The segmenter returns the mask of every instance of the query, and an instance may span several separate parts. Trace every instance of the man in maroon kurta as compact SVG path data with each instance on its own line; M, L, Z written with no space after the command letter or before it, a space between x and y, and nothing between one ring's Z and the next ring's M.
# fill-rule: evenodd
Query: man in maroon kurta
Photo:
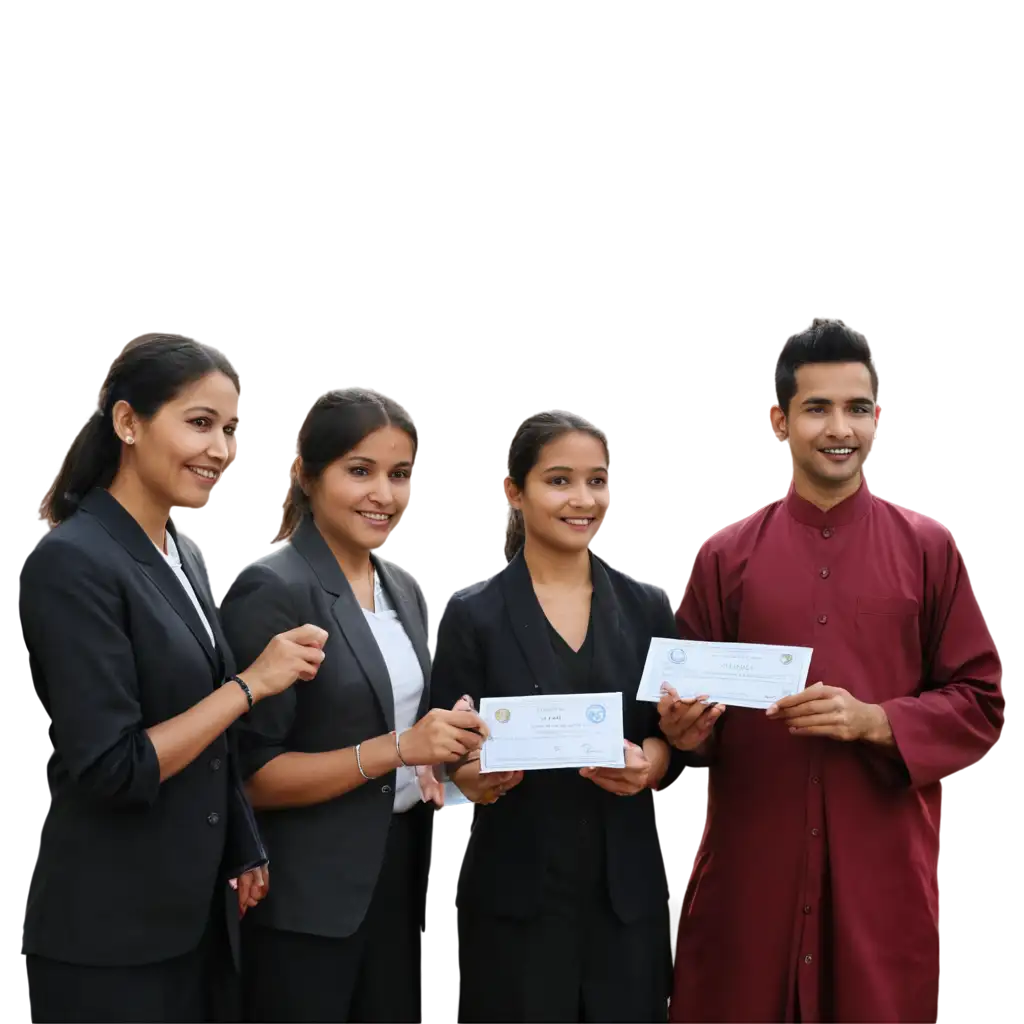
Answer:
M665 735L710 770L707 822L681 913L671 1014L672 1021L935 1021L939 967L937 867L942 778L979 760L998 738L1003 718L1000 663L953 538L939 523L871 495L860 471L878 425L877 378L865 339L838 321L815 321L811 329L788 340L778 363L773 428L791 446L795 482L786 498L719 532L702 546L677 617L681 637L697 640L807 646L814 649L807 689L766 711L702 706L667 695L660 704Z

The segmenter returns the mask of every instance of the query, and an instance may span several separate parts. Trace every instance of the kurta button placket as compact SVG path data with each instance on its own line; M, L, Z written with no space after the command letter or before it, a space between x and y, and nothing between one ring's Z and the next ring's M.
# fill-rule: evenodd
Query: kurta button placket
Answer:
M830 569L827 567L822 567L819 572L820 577L823 579L827 579L830 575Z
M824 539L828 539L833 536L834 530L830 527L826 527L822 529L821 534Z
M828 620L828 616L825 614L820 614L817 619L818 624L823 625L827 624Z

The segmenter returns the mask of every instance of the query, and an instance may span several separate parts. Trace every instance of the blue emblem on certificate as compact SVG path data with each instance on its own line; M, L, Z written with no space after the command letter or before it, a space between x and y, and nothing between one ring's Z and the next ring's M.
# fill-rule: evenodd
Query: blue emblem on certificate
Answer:
M604 706L599 704L593 704L587 708L586 713L587 719L594 724L598 724L604 721L606 717L606 711Z
M682 664L686 662L686 654L684 650L680 648L675 648L669 652L669 659L676 664Z

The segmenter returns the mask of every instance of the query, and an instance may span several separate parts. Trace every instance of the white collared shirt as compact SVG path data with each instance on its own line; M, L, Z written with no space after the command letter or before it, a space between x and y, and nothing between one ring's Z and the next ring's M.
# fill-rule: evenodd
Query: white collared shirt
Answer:
M393 691L395 728L398 734L415 724L424 686L423 671L413 646L380 581L379 575L374 571L374 610L362 609L387 667ZM414 768L398 767L395 786L394 813L407 811L421 800L419 785Z
M166 552L160 552L190 599L213 645L216 646L214 634L204 611L192 586L183 570L178 549L170 530L165 530L165 536Z

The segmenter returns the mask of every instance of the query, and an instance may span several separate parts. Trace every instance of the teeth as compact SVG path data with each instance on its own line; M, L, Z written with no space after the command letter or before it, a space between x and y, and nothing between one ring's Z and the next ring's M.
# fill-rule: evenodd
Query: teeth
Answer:
M852 448L830 448L822 450L828 454L834 454L841 455L850 454L855 450Z
M588 518L567 518L563 520L570 525L577 525L584 526L589 525L592 520Z
M218 475L218 472L210 469L188 466L189 470L201 477L207 479L216 479Z
M385 522L387 521L392 517L388 514L372 513L364 512L360 512L361 515L375 522Z

